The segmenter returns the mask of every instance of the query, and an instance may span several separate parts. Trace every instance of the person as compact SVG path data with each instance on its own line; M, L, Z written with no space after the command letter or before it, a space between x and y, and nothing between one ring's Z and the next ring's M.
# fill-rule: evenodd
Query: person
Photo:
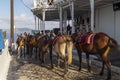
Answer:
M71 29L70 24L68 24L67 29L67 34L71 35L69 34L71 34Z

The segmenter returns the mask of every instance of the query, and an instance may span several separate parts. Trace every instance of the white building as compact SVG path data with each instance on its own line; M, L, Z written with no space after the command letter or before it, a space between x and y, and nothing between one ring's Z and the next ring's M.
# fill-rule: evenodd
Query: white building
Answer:
M64 28L67 26L67 22L64 22L69 18L70 18L74 24L72 24L73 31L75 30L73 29L77 27L79 28L83 27L88 31L90 26L91 29L91 24L93 23L95 27L94 26L94 31L97 32L104 32L106 33L113 38L120 44L120 12L119 7L120 9L120 0L53 0L53 4L52 5L48 5L48 0L37 0L40 2L36 2L34 9L32 9L33 13L42 20L44 21L54 20L52 21L56 20L60 21L60 25L63 29ZM118 3L118 10L116 11L115 12L112 5L116 3ZM90 1L94 1L94 6L90 5ZM44 18L43 15L44 15L43 12L44 11L46 12ZM94 14L93 12L91 16L91 10L93 10ZM40 6L36 7L36 4L38 5ZM62 9L62 12L59 10ZM34 0L34 1L38 1L36 0ZM73 6L72 4L73 2ZM92 19L92 23L91 21ZM52 0L49 0L50 1ZM93 15L95 16L92 16Z
M95 11L95 24L96 28L95 29L96 31L100 31L104 32L108 34L115 39L116 39L119 44L120 44L120 10L116 11L113 10L113 3L109 3L109 4L98 7Z

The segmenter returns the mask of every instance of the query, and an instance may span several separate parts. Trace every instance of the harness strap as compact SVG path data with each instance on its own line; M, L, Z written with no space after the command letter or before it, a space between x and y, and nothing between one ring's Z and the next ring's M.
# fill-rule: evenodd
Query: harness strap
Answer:
M42 38L47 35L42 35L40 36L39 36L37 40L41 39Z
M52 44L55 45L59 38L62 37L64 39L66 38L62 35L59 36L55 37L53 40Z

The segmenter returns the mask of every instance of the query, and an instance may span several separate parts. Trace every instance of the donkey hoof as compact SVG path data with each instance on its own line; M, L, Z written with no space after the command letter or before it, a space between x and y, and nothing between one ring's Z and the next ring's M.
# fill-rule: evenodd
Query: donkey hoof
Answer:
M60 68L60 66L57 66L57 68Z
M111 77L109 77L105 80L111 80Z
M100 76L103 76L103 73L99 73Z
M45 64L43 63L41 63L41 67L45 67Z
M65 70L65 74L67 74L68 70Z
M104 76L102 75L105 73L101 72L99 74L100 76Z
M68 69L66 69L66 72L68 72Z
M79 68L78 71L81 71L81 68Z
M91 69L88 69L88 72L91 73L92 72Z
M54 69L53 65L52 67L51 65L51 69Z
M87 71L90 73L93 71L89 70Z

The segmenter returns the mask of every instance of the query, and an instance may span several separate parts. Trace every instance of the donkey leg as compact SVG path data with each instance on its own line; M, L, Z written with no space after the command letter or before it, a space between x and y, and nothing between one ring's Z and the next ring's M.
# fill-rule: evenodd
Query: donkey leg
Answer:
M22 46L21 51L21 57L24 58L24 46Z
M86 53L86 59L88 67L88 71L91 72L91 68L90 63L91 65L89 58L89 53Z
M107 80L111 80L111 66L109 62L106 63L106 64L108 72L108 75Z
M81 71L81 67L82 61L82 54L80 53L78 53L79 59L79 71Z
M27 47L26 52L26 57L29 58L29 47L30 46L26 45L26 49Z
M58 68L60 65L60 58L58 54L57 56L58 60L57 65Z
M42 61L44 65L45 61L45 52L43 52L43 57L42 55L43 61Z
M21 51L19 46L18 48L17 55L18 60L20 57Z
M36 57L36 61L38 57L37 56L37 47L35 47L35 51L36 55L35 54Z
M103 60L102 64L102 68L100 73L101 77L104 73L105 62Z
M104 59L107 69L108 73L107 71L107 79L105 80L111 80L111 65L107 57L104 57Z
M82 57L81 53L83 53L79 50L81 49L77 47L79 46L76 46L79 59L79 72L81 69Z
M24 56L24 60L25 58L25 44L24 47L24 54L23 52Z
M44 54L45 53L41 52L41 66L44 66Z
M31 45L30 50L29 56L31 60L33 59L34 51L33 53L34 47L32 46Z
M22 56L22 47L20 47L20 59Z
M29 57L31 60L32 56L33 47L30 47L30 50Z
M29 46L27 44L27 49L26 54L28 57L29 53Z
M28 48L27 53L29 59L30 56L30 46L28 46Z
M102 56L103 60L105 63L107 67L107 72L108 70L107 75L107 79L105 80L111 80L111 66L110 62L107 57L108 54L110 50L110 47L108 47Z
M16 55L18 55L19 47L17 46L17 49L16 49L17 51L16 51ZM11 48L10 48L11 49ZM12 51L12 50L11 50Z
M51 68L55 68L53 66L53 61L52 57L53 59L52 52L52 47L51 44L49 48L50 54L50 58L51 64Z
M42 61L41 56L41 50L39 48L39 60Z
M43 55L41 57L42 61L41 61L43 65L44 61L44 56L43 58L44 54L43 51L41 55Z
M68 71L68 64L66 58L64 56L64 60L65 68L65 73L69 72Z

